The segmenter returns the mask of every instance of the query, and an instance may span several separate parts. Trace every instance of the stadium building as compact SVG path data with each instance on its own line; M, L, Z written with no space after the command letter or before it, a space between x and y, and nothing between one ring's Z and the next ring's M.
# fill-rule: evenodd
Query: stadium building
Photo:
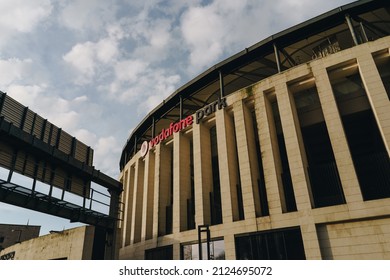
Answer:
M146 116L133 131L124 147L120 162L120 179L124 186L119 259L197 259L201 249L202 258L221 259L390 259L390 35L390 1L362 0L340 7L265 39L210 68L177 90ZM198 246L198 240L202 240L203 246Z

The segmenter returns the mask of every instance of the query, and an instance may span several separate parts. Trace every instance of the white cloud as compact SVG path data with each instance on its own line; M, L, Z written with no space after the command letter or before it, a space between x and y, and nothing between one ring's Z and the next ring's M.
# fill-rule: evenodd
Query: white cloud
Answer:
M62 4L61 14L60 12L59 19L60 23L69 28L80 32L97 31L104 28L107 23L115 20L115 15L117 7L116 4L117 2L113 0L69 0Z
M64 128L65 131L72 133L77 127L81 117L79 113L75 111L75 106L85 97L76 98L73 100L67 100L55 95L50 95L46 93L48 89L46 85L24 85L12 84L7 89L7 93L13 98L25 106L29 107L44 118L47 118L50 122L59 127Z
M93 133L86 129L79 129L74 132L74 136L79 140L87 145L94 145L96 142L97 138L96 134Z
M31 70L32 63L32 59L25 59L11 58L4 60L0 60L0 86L3 87L7 86L12 83L17 82L21 80L26 78Z
M131 105L135 103L140 105L137 108L138 113L144 114L152 109L161 102L168 96L173 93L181 79L179 75L175 74L170 74L167 70L149 65L148 63L138 60L127 60L118 63L115 67L115 79L109 86L110 97L123 103Z
M138 15L123 17L118 22L119 26L116 26L117 31L121 30L121 39L126 39L123 43L123 48L134 58L142 58L142 60L149 62L158 62L167 58L171 51L172 46L177 43L173 33L174 25L174 18L164 17L159 16L159 17L152 15L154 10L143 9Z
M9 95L16 100L25 106L31 107L35 107L36 104L39 99L40 94L45 90L46 86L47 85L30 85L26 86L24 85L14 84L9 86L8 86L6 90Z
M221 39L224 35L225 31L223 17L216 10L213 6L207 6L205 7L197 7L191 8L183 15L181 27L184 39L191 49L190 58L190 62L193 67L200 68L206 66L211 61L215 60L222 54Z
M79 96L73 99L74 102L77 103L83 103L87 101L88 99L89 98L85 95L81 96Z
M280 0L268 1L246 0L241 1L229 0L214 0L206 5L189 7L182 15L180 21L180 28L183 39L188 48L189 54L189 64L188 71L193 74L210 67L219 61L269 36L301 22L316 14L324 12L333 7L335 7L351 1L339 0L331 0L319 5L317 1L303 0Z
M220 58L224 51L231 49L230 45L237 42L237 37L241 37L241 33L246 33L251 30L240 31L238 34L234 32L237 26L248 20L246 13L246 9L247 1L215 1L210 4L205 6L191 7L184 13L181 19L181 29L182 35L190 50L190 62L191 68L195 68L194 70L198 71L205 67L210 66L210 63L215 61Z
M76 69L81 75L77 75L76 82L78 84L82 84L87 83L91 80L95 73L95 68L94 49L95 45L91 42L87 42L83 44L78 44L73 47L70 52L69 52L63 56L64 61L68 63Z
M101 40L95 45L96 55L99 60L100 61L104 63L108 63L112 61L118 54L118 49L117 42L109 38L106 38Z
M104 137L99 138L94 148L94 165L98 167L99 169L112 176L117 173L118 167L118 159L120 155L122 146L123 145L118 143L116 138L112 136Z
M75 75L75 83L81 85L91 83L97 72L100 68L104 66L109 68L111 67L109 64L113 63L119 53L118 44L115 38L106 37L102 39L95 43L88 41L84 43L79 43L72 47L70 51L63 56L63 60L74 68L77 72Z
M141 60L126 60L124 61L118 62L115 67L115 72L117 80L122 81L126 81L133 82L137 81L140 75L144 73L147 69L148 65L149 64Z
M0 10L2 13L0 19L0 29L2 34L5 31L29 32L33 30L38 23L49 16L52 10L52 6L49 0L37 0L33 1L25 0L2 0L0 3Z
M172 75L168 76L163 73L159 73L159 75L154 77L154 84L148 92L148 94L144 97L147 97L145 101L141 101L140 105L139 110L143 112L148 112L155 108L158 105L167 97L174 92L180 80L180 75Z

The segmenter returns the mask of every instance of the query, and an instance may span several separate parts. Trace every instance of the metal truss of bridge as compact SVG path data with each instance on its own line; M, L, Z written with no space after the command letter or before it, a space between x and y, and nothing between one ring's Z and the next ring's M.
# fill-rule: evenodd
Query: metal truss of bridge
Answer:
M14 205L67 219L73 222L79 222L96 226L105 229L107 233L107 244L115 244L115 237L120 208L119 203L119 198L122 188L121 183L96 169L93 165L93 150L78 140L10 97L4 93L0 91L0 167L8 170L7 178L0 178L0 202ZM15 173L29 179L32 185L23 184L14 181ZM65 195L70 193L81 199L81 204L65 199ZM106 247L106 258L115 258L115 248L110 245L111 249ZM109 211L100 211L98 207L92 207L97 204L106 208ZM41 183L46 187L45 191L41 191ZM53 194L60 192L59 197Z

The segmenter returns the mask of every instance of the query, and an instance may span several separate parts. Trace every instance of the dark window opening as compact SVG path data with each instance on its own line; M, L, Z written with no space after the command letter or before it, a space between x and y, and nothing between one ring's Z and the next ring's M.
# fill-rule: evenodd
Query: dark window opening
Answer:
M173 148L170 148L170 163L169 161L170 167L170 177L169 196L169 205L166 206L166 220L165 224L166 228L166 234L171 234L173 230L173 187L174 189L173 182L174 177L173 172Z
M362 82L359 74L356 69L352 74L341 77L330 74L334 94L336 98L338 108L341 115L342 122L345 133L364 200L370 200L390 197L390 161L382 138Z
M264 174L262 156L258 131L256 118L255 111L252 111L252 115L253 125L255 140L257 159L258 163L258 167L259 177L257 181L257 185L259 193L260 200L261 216L268 216L269 214L269 209L266 190Z
M321 207L344 204L345 200L337 167L327 128L324 119L317 91L315 87L293 93L298 116L308 164L307 168L309 176L311 191L314 202L314 207Z
M171 144L161 147L161 163L159 195L159 201L158 230L158 235L161 236L171 234L173 229L173 176L173 146L174 145Z
M293 187L291 175L289 165L286 148L285 143L280 117L278 106L276 100L272 104L272 108L274 117L275 125L277 133L278 145L280 156L281 163L282 167L282 171L281 175L283 187L285 206L286 209L283 209L284 212L290 212L297 211L296 202Z
M236 185L237 202L238 214L238 220L243 220L246 218L245 217L242 192L241 181L241 176L239 163L238 154L238 147L236 142L234 146L235 148L235 154L236 170L235 170L237 178ZM233 132L234 139L237 139L236 134L234 116L232 119L233 124L231 125L234 127Z
M291 229L277 230L275 231L254 233L242 236L235 237L236 258L239 260L306 260L303 242L300 229L298 228L293 228Z
M171 244L170 246L160 247L152 249L146 250L145 253L145 260L173 260L173 247Z
M340 179L329 137L325 123L323 122L308 127L302 128L302 135L304 140L308 163L308 170L312 193L315 207L322 207L336 205L345 203L345 200Z
M372 110L367 110L365 111L349 115L343 117L343 124L348 142L364 200L370 200L390 197L390 162L375 119Z
M190 199L187 199L187 229L195 229L196 225L195 224L195 194L194 173L194 163L193 146L193 142L191 139L190 144L190 173L191 195Z
M222 207L221 202L220 179L219 169L218 156L217 144L218 145L217 139L216 126L213 126L210 130L211 153L212 159L212 165L213 187L212 192L210 192L210 200L211 222L212 225L221 224L222 222Z

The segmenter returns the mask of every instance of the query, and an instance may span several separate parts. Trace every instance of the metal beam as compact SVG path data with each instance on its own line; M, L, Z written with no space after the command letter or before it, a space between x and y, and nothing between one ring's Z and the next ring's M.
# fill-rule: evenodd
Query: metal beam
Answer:
M365 30L364 26L362 22L360 22L360 27L365 41L366 42L370 41L368 39L368 37Z
M208 105L208 103L204 101L193 96L188 97L187 99L192 101L193 100L197 101L197 102L201 103L202 108L203 107L207 105ZM194 103L196 104L195 101Z
M202 233L205 232L206 232L207 256L207 260L210 260L210 246L211 238L209 225L199 225L198 228L198 246L199 256L199 260L202 260L203 258L202 245Z
M67 219L72 217L71 221L84 223L96 226L100 226L112 229L115 225L115 221L113 217L91 210L82 208L82 207L47 195L42 193L36 192L32 195L32 190L0 179L0 201L6 203L44 213Z
M279 52L277 47L275 43L273 44L275 59L277 65L277 69L280 74L281 71L281 66Z
M371 31L379 36L377 33L378 32L382 33L382 36L386 36L389 35L387 31L362 18L358 16L355 16L357 20L363 23L367 28L373 30ZM388 21L378 21L381 23L389 24L390 22ZM376 23L378 23L377 21Z
M179 116L181 121L183 118L183 98L181 94L180 96L180 104L179 102L180 106L180 115Z
M219 70L219 79L220 91L220 95L221 99L223 99L225 95L224 88L224 78L221 70Z
M74 159L59 150L17 127L1 118L0 119L0 127L1 141L7 143L11 143L15 151L19 149L36 158L44 159L48 162L58 167L61 167L64 171L69 172L76 176L83 178L89 178L94 182L109 189L117 189L122 190L122 186L121 183L95 169L91 166L86 165L81 162ZM15 168L14 163L10 168L10 176L12 176L12 172ZM17 156L14 152L13 157Z
M286 58L286 61L287 59L290 63L291 67L296 66L297 64L294 59L290 56L291 55L286 52L288 51L284 51L286 50L282 48L280 51L281 51Z
M354 44L357 46L359 43L357 39L357 38L352 22L350 17L348 13L347 15L346 13L345 18L350 31Z
M155 118L153 115L152 122L152 138L156 137L155 136Z

